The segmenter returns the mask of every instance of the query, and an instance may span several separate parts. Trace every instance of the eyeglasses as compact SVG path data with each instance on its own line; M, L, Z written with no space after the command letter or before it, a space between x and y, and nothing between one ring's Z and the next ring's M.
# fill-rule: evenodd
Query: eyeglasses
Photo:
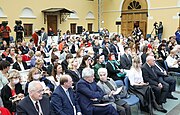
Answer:
M35 92L40 93L44 92L44 89L40 89L42 90L38 90Z

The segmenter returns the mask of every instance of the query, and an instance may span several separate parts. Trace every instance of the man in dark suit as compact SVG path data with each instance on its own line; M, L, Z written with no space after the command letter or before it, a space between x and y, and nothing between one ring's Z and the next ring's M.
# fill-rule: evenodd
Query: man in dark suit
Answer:
M28 67L26 62L22 61L22 56L19 54L17 54L15 58L16 58L17 61L14 63L12 69L17 69L15 70L22 71L30 68Z
M105 61L108 61L108 56L110 53L109 42L105 42L103 49L103 52L102 52L105 57Z
M146 61L147 62L143 65L142 70L142 74L145 82L149 82L149 84L152 88L154 92L156 99L156 100L159 105L163 105L161 104L166 102L166 98L169 91L169 85L165 84L162 83L158 76L153 67L155 64L155 58L152 56L147 56ZM167 111L164 109L163 107L164 111Z
M174 77L173 79L173 77L168 75L166 70L160 65L162 64L160 64L156 61L154 66L153 66L155 71L159 78L160 82L168 86L169 84L169 91L167 97L167 98L176 100L179 98L174 97L172 94L173 90L174 92L176 88L176 81ZM151 52L147 54L149 56L153 56L154 58L154 56L153 52Z
M129 47L125 47L124 49L125 53L122 55L120 61L122 70L123 69L130 70L130 69L132 65L132 58L130 54L131 54L131 49Z
M72 82L73 84L72 78L68 75L67 74L62 76L61 75L60 81L60 85L56 88L51 97L51 102L52 108L55 114L56 115L82 115L81 112L81 110L79 106L77 101L76 100L75 95L72 88L71 89L72 85Z
M49 98L43 96L43 87L39 81L33 81L29 83L29 85L28 89L29 95L24 98L24 99L20 101L16 108L17 114L18 115L50 115L51 112L50 107L50 103Z
M117 41L115 39L111 45L110 44L111 52L113 52L115 55L116 60L118 60L119 52L120 52L119 48L117 44Z
M28 46L26 46L26 41L23 40L21 44L21 46L19 46L20 52L21 50L21 55L27 54L29 50ZM19 51L18 53L20 54Z
M104 94L100 87L98 86L97 85L95 81L94 83L94 70L90 68L84 68L82 72L82 78L84 78L78 81L76 88L77 94L77 98L81 108L82 114L87 115L118 115L118 114L114 107L110 104L100 104L101 99L102 99Z

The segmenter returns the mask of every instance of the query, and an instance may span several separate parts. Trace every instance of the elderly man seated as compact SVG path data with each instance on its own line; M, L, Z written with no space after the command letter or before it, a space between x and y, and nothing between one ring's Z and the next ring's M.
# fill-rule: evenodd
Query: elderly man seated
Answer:
M99 68L98 72L99 78L100 76L100 81L98 81L97 85L102 89L105 94L103 97L103 100L108 102L112 103L112 105L116 108L117 108L118 113L121 115L131 115L131 112L130 107L127 103L127 102L121 99L120 96L120 92L122 91L122 87L120 87L118 88L115 82L112 78L108 78L107 75L108 75L107 73L107 69L105 68ZM121 90L121 91L119 90L120 88Z
M82 114L89 115L118 115L118 114L114 107L110 104L101 104L100 102L104 95L103 91L97 85L94 81L94 70L90 68L84 68L82 72L82 80L81 78L77 84L77 88L76 86L77 92L77 97L79 104L80 105Z

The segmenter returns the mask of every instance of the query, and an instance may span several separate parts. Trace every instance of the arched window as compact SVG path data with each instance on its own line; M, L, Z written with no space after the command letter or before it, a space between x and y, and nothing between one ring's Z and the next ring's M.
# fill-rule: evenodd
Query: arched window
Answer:
M3 11L1 7L0 9L0 18L4 18L8 16L5 16Z
M79 19L79 18L76 11L73 10L74 13L70 13L69 19Z
M95 19L94 15L90 10L87 14L86 19Z
M20 18L36 18L36 16L34 16L32 9L28 8L24 8L21 13Z
M140 3L134 0L135 1L130 2L129 6L128 7L129 10L134 9L141 9L141 7Z

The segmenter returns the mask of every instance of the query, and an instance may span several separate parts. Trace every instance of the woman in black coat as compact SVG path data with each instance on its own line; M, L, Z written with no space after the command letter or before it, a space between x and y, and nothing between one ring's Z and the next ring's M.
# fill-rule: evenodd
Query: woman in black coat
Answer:
M5 108L6 108L12 113L16 111L16 103L21 100L24 96L24 93L23 95L24 91L22 89L22 85L19 83L20 79L20 75L18 71L16 70L15 70L11 72L10 73L8 77L8 78L10 82L2 88L1 93L1 97Z

